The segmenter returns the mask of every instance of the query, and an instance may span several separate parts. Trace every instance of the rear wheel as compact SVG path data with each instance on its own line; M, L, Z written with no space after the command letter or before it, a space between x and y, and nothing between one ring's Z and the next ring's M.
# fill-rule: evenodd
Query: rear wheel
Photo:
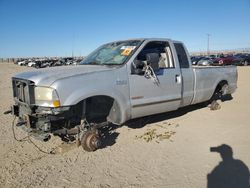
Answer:
M228 87L228 85L225 81L223 84L223 82L217 86L213 95L210 100L212 101L210 102L218 100L223 100L223 95L224 97L227 93Z

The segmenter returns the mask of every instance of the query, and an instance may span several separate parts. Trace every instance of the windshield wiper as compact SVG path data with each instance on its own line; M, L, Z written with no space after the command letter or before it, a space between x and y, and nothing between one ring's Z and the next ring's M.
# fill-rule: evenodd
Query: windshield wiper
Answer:
M94 61L92 62L91 62L80 64L83 65L97 65L108 66L121 65L119 64L105 63L98 63Z
M108 63L106 64L101 64L103 65L110 66L114 66L123 65L121 64L109 63Z
M94 61L93 62L83 63L80 65L101 65L101 64Z

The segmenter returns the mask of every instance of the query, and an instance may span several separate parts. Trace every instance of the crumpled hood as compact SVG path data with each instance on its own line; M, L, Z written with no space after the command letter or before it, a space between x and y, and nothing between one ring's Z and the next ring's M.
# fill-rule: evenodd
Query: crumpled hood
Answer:
M33 71L23 72L16 75L13 77L17 78L29 80L35 82L35 85L45 86L49 86L54 82L59 79L67 78L68 77L86 74L103 71L112 70L113 68L105 66L99 65L79 65L75 66L67 66L53 67L35 70Z

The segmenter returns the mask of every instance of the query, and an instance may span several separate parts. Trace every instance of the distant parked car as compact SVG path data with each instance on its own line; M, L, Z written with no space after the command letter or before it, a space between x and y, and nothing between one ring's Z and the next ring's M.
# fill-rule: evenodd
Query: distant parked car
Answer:
M236 57L234 58L238 60L234 62L234 65L243 66L244 65L245 66L250 65L250 55L248 54L237 54L233 57Z
M63 57L59 58L55 57L56 58L49 58L46 57L42 58L22 58L18 59L13 63L16 64L17 64L21 66L26 66L38 68L54 67L56 66L73 65L77 65L82 61L83 57Z
M201 56L196 56L198 57L192 57L191 59L192 65L197 65L199 61L203 59L205 57Z
M17 63L18 65L23 66L27 65L28 63L28 61L26 60L22 61L21 61Z
M73 60L69 60L65 62L65 65L72 65L73 64Z
M213 59L217 58L217 55L215 55L211 54L210 56L209 54L209 58Z
M28 63L27 66L30 67L35 67L36 63L35 61L32 61Z
M55 62L54 62L52 66L60 66L65 65L65 60L63 59L61 59L59 60Z
M47 60L36 60L36 64L35 67L38 68L43 68L48 67L52 64Z
M215 58L213 61L213 64L216 65L224 66L227 65L233 65L235 60L236 59L232 56L223 56L219 58Z
M199 66L212 66L213 65L213 61L209 58L205 58L201 60L196 64Z

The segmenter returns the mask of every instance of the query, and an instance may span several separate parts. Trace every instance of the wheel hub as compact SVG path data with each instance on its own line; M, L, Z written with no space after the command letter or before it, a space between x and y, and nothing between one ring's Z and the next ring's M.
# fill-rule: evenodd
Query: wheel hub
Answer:
M81 144L84 150L89 151L94 151L99 148L100 148L101 144L101 141L99 135L96 131L89 130L87 131L83 134L81 141Z

